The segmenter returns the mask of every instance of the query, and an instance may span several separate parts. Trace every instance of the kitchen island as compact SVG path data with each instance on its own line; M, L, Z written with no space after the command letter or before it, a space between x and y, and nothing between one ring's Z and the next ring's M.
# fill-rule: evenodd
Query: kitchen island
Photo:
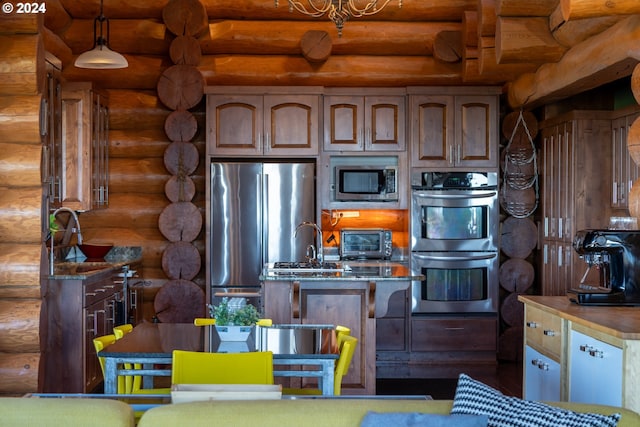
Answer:
M390 301L399 300L405 304L409 304L411 280L423 280L421 275L413 276L406 263L384 261L343 261L328 269L276 269L273 264L266 264L261 278L264 308L264 316L272 319L274 323L293 324L331 324L347 326L359 341L347 376L343 379L342 388L344 394L358 394L375 395L377 323L386 330L395 331L388 339L406 341L408 337L407 319L403 316L389 319Z
M640 310L636 307L602 306L585 306L574 304L567 296L530 296L521 295L517 297L525 306L524 364L523 398L535 399L606 404L625 407L636 411L640 410L640 385L638 369L640 365Z

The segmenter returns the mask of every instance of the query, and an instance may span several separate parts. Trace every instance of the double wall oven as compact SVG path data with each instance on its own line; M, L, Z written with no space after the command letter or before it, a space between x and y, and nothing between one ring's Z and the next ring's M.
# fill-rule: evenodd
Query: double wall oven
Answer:
M498 309L498 272L499 266L498 233L499 211L497 184L498 175L494 172L440 172L412 170L411 254L411 267L414 273L423 275L426 279L412 282L412 310L413 314L448 313L496 313Z

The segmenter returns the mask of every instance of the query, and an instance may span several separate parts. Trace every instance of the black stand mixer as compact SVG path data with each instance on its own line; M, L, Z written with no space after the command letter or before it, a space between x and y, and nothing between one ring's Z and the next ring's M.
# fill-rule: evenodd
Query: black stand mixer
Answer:
M619 230L606 230L593 229L578 231L573 241L573 247L580 256L587 264L587 270L583 276L578 289L569 291L576 295L571 297L572 301L582 305L597 305L640 306L640 230L627 231ZM593 270L596 270L597 283L587 283L587 277L594 277Z

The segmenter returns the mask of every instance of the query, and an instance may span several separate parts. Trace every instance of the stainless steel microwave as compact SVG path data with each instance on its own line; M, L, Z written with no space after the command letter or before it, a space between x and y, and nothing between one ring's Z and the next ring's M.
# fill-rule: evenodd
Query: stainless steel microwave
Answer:
M392 230L376 228L365 229L345 228L340 231L340 251L341 259L390 259L392 252Z
M398 170L397 166L375 166L353 165L341 165L335 167L335 199L338 201L398 201Z

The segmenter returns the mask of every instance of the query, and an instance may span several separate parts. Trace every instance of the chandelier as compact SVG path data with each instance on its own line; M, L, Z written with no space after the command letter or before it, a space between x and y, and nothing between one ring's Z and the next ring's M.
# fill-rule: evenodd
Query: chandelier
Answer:
M342 29L346 21L354 17L362 17L376 14L386 7L392 0L287 0L289 5L289 12L295 10L306 15L316 18L327 14L328 17L336 26L340 38L342 34ZM402 8L402 0L398 0L398 7ZM275 6L278 7L279 0L275 0Z

